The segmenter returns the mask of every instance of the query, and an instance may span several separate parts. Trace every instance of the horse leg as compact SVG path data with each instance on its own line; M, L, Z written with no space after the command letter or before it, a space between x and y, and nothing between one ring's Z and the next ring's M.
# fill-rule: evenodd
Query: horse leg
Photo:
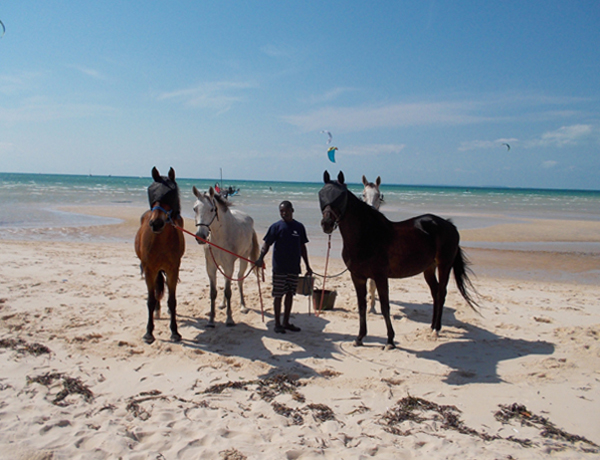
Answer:
M369 279L368 283L369 303L370 306L369 313L375 314L376 312L375 308L376 300L375 295L376 289L376 285L374 281L375 280Z
M241 313L247 313L248 309L246 308L243 290L243 284L244 280L243 279L248 263L247 261L240 259L239 263L238 278L238 288L240 293L241 305L240 309Z
M210 308L209 319L207 325L210 329L215 327L215 307L217 295L216 274L216 268L213 264L209 266L207 263L207 272L209 277L210 283Z
M148 344L153 343L155 339L153 335L154 325L153 319L155 310L158 302L156 298L154 286L154 281L155 277L148 276L148 274L146 274L145 278L147 286L147 293L148 291L147 300L148 320L147 324L146 333L143 337L143 340Z
M357 296L359 315L359 333L355 341L355 346L363 346L363 339L367 334L366 311L367 304L366 297L367 292L366 285L366 278L359 278L352 273L352 279L355 289Z
M386 350L393 349L395 348L394 338L395 334L392 324L390 316L389 291L389 286L387 278L380 278L375 281L380 302L381 312L384 318L387 330L387 343L385 347Z
M167 275L167 285L169 293L167 302L170 314L170 320L171 340L175 342L180 342L182 338L178 331L176 319L176 307L177 303L176 298L176 288L178 280L178 269L174 269L171 273Z
M430 289L431 294L433 301L433 312L432 319L431 328L434 334L437 337L439 329L436 330L436 325L439 317L440 324L441 322L441 309L438 302L439 284L435 272L436 269L435 266L431 266L424 271L424 276L427 283Z
M437 297L436 301L438 310L437 315L434 319L434 324L431 326L438 335L442 326L442 320L443 308L445 303L445 299L447 294L447 285L449 281L451 269L451 266L438 266L438 275L439 281L438 286Z
M232 291L231 286L231 282L229 278L226 278L225 283L224 293L226 304L226 313L227 315L226 326L236 326L232 316L231 301L231 297Z

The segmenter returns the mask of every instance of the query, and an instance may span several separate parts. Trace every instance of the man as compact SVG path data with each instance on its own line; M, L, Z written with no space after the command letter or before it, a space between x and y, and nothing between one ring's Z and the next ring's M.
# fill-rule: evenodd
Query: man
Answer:
M274 332L279 333L285 333L289 331L297 332L301 329L289 322L294 297L298 282L298 277L301 271L300 260L304 260L308 276L312 273L308 259L306 244L308 240L304 225L292 218L294 210L291 202L283 201L279 206L281 220L271 225L264 238L264 242L256 266L264 267L264 257L268 253L270 246L274 244L274 248L272 261L273 267L273 289L275 325ZM282 300L285 296L283 321L280 320Z

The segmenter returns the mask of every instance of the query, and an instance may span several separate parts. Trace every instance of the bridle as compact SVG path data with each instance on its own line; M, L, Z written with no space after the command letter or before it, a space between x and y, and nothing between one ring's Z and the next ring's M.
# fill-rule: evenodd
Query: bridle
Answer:
M210 233L210 227L213 223L216 218L217 222L219 220L218 213L218 206L214 200L207 197L204 197L210 202L212 207L211 211L214 211L214 214L212 218L208 224L200 222L201 223L195 223L196 227L205 227L207 228L209 233Z
M157 211L155 210L162 211L167 217L167 222L171 222L172 221L171 217L172 213L172 210L168 211L163 208L162 206L158 205L155 206L151 208L151 212Z

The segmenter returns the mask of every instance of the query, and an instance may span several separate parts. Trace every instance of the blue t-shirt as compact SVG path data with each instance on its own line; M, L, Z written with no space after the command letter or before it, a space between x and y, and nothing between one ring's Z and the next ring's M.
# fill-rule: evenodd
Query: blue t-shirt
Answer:
M265 243L270 246L274 244L272 261L273 265L273 272L284 274L301 274L301 269L300 264L302 252L301 253L302 245L308 243L308 239L303 224L294 220L287 222L283 219L271 225L264 238Z

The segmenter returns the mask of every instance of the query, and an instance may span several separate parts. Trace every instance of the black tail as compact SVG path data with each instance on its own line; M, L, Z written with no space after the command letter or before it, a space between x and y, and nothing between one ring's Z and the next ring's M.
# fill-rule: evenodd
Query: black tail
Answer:
M453 266L454 277L459 291L465 300L473 310L477 311L478 304L474 299L472 294L479 296L469 277L473 273L469 266L470 266L470 262L460 247L459 248Z

